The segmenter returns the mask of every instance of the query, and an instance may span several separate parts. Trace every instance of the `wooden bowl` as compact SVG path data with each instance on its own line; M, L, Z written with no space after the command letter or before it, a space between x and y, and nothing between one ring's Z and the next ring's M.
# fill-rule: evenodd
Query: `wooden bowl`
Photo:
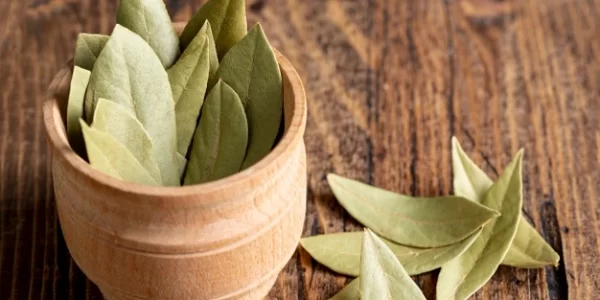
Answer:
M266 296L280 272L297 248L305 218L307 181L305 148L303 140L307 107L304 89L297 73L284 56L276 52L283 76L285 133L273 151L255 165L239 173L217 181L198 185L179 187L155 187L121 181L95 170L71 149L67 140L63 118L68 95L72 64L66 66L56 75L50 88L50 98L44 105L45 128L52 150L52 168L57 210L66 243L74 260L92 282L96 283L107 300L154 299L168 300L241 299L256 300Z

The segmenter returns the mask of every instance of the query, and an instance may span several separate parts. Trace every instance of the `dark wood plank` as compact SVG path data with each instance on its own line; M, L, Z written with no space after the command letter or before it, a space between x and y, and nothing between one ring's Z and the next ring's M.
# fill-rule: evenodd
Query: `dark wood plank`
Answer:
M559 269L525 270L503 267L473 299L593 299L600 286L600 273L595 268L600 262L600 211L597 197L600 193L600 40L600 1L528 0L427 0L423 1L367 0L247 0L249 23L261 22L272 42L297 68L304 82L310 106L306 137L309 169L308 210L304 235L359 230L360 226L335 202L324 176L330 171L400 192L418 195L438 195L451 193L450 137L456 134L472 157L494 178L520 147L526 148L524 213L563 257ZM111 33L117 0L34 0L28 1L0 1L0 222L0 299L101 299L100 294L73 263L66 249L56 217L46 143L42 133L40 106L51 78L72 53L77 32ZM300 248L282 273L267 299L327 299L343 287L349 279L329 272ZM186 21L203 1L170 0L166 2L174 20ZM435 297L436 272L414 277L430 299Z

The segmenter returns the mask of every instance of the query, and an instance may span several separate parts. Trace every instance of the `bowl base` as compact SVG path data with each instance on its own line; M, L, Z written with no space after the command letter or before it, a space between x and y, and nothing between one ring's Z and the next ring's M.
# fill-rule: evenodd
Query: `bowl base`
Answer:
M100 290L105 300L193 300L251 300L264 299L270 291L275 283L277 276L264 281L259 285L249 291L236 295L210 299L200 299L195 297L172 299L155 298L140 296L134 296L117 291L111 289L106 287L99 287Z

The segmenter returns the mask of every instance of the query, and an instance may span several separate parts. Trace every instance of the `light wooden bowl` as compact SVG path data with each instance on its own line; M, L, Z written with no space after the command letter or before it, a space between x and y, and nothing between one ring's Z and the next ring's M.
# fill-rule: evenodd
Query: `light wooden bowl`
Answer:
M285 134L271 153L252 167L229 177L205 184L180 187L155 187L120 181L95 170L72 150L68 143L63 121L72 69L69 64L56 75L50 88L50 99L44 105L45 128L52 150L52 169L57 209L61 226L69 251L77 264L108 300L149 299L173 300L240 299L257 300L267 295L279 273L297 248L305 218L307 181L305 148L303 140L307 107L304 90L298 74L284 56L276 52L283 77Z

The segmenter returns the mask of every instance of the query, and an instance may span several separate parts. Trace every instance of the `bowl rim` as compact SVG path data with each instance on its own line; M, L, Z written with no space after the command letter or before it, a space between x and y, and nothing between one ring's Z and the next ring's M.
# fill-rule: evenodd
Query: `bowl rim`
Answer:
M284 165L287 157L293 154L299 142L302 142L307 120L307 105L305 91L301 80L293 65L280 52L273 48L277 60L282 74L284 93L291 93L293 100L293 106L292 116L287 129L275 147L262 159L250 167L240 172L221 179L205 183L183 186L154 186L120 180L96 170L73 150L67 140L65 127L63 123L57 98L52 91L64 84L64 71L70 72L69 62L55 74L49 89L48 97L43 106L43 114L45 131L53 152L52 159L59 159L65 161L67 165L84 178L119 192L142 196L162 198L179 198L183 201L196 198L187 196L197 196L208 195L223 191L233 193L239 193L243 187L255 185L256 178L264 178ZM281 122L285 122L285 103ZM292 88L288 91L284 88L288 85Z

